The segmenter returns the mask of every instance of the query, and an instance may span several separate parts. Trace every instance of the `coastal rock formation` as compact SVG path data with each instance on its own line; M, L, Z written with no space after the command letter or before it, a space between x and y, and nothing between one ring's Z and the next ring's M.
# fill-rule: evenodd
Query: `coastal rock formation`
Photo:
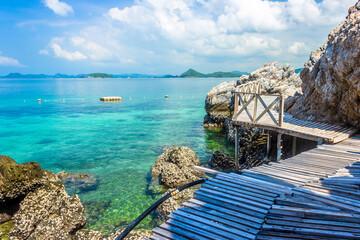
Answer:
M169 215L177 209L181 207L181 203L182 203L194 197L194 191L196 191L192 188L188 188L180 192L164 202L156 209L160 222L165 222L168 218L167 216ZM164 196L169 193L176 189L169 189L168 191L163 194L163 196Z
M56 175L64 185L67 191L70 195L76 194L81 192L85 192L95 190L100 186L100 182L98 178L94 175L86 173L70 173L62 171L62 172L57 173Z
M212 169L224 170L229 169L234 169L235 167L235 163L234 158L227 154L223 152L219 151L215 151L212 156L212 157L209 162L209 166L210 165Z
M203 176L202 172L194 170L193 167L200 164L200 162L196 155L190 148L186 147L172 147L166 151L158 157L155 163L152 167L151 173L153 177L158 178L162 184L168 187L178 187L182 185L199 179L199 176Z
M286 105L288 112L293 114L297 118L314 121L318 121L353 127L360 128L360 27L360 1L358 1L355 6L349 9L349 13L345 20L329 34L327 42L315 51L311 53L309 61L305 63L304 67L300 74L303 83L302 88L304 94L295 99L289 99L293 102Z
M232 114L233 110L233 98L235 90L236 84L234 81L228 83L224 82L211 89L206 98L205 103L205 109L207 113L204 120L204 127L222 127L225 120L227 118Z
M9 201L15 201L19 200L25 196L26 194L47 182L56 180L56 178L49 172L42 169L38 163L34 162L30 162L19 165L11 158L6 156L0 155L0 203L3 204Z
M56 175L49 171L43 170L38 163L34 162L19 164L9 157L0 155L0 222L1 236L11 240L38 239L58 239L81 240L108 240L113 239L120 234L121 231L104 239L101 232L84 229L86 223L86 219L83 214L84 208L77 195L70 197ZM140 239L151 236L151 231L145 230L136 230L129 235L126 239ZM67 175L63 173L59 175Z
M9 234L9 239L70 239L72 234L73 233L85 226L86 220L83 214L84 210L79 198L75 194L72 198L67 194L63 185L59 182L49 182L31 192L21 201L19 211L13 216L12 220L16 223Z
M284 66L280 66L278 62L265 63L261 68L260 68L249 75L243 75L236 82L222 83L211 89L206 96L205 107L207 114L204 118L204 127L222 127L230 122L229 120L226 124L226 119L231 118L234 108L234 94L236 86L253 81L261 81L264 94L265 93L283 93L286 98L293 95L297 92L301 92L301 82L299 74L295 73L295 69L286 64ZM228 139L232 141L232 134L228 135ZM225 128L231 130L231 126L225 126Z
M248 81L256 81L260 80L262 84L263 92L270 93L283 93L286 97L294 95L296 92L301 90L301 81L299 77L299 74L295 73L295 69L291 68L289 64L285 64L284 66L279 66L278 62L270 62L272 63L267 63L257 70L251 73L249 77Z

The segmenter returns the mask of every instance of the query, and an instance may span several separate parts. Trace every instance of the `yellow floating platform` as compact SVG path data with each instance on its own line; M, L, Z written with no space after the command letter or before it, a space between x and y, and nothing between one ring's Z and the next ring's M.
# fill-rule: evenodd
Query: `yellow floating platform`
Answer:
M100 100L103 101L122 101L122 97L110 96L112 97L100 97Z

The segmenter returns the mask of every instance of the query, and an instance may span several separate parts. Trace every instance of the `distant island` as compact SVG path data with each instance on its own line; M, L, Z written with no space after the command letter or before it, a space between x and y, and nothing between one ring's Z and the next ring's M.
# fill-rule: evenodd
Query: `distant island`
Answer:
M54 75L38 74L31 74L11 73L5 76L1 76L0 78L224 78L239 77L243 75L247 75L250 73L237 71L229 72L222 72L220 71L212 73L206 74L201 73L193 69L190 69L185 72L179 75L158 75L140 74L136 73L126 74L118 74L96 73L86 74L70 75L58 73Z

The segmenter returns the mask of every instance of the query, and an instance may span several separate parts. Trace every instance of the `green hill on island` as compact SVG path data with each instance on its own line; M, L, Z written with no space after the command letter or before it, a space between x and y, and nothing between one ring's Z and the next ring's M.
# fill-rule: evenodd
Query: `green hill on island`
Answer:
M189 70L183 73L178 77L183 78L214 78L233 77L239 77L245 74L248 74L245 72L222 72L220 71L212 73L206 74L200 73L193 69L189 69Z
M91 73L93 74L89 74L88 77L91 78L115 78L111 75L106 73Z

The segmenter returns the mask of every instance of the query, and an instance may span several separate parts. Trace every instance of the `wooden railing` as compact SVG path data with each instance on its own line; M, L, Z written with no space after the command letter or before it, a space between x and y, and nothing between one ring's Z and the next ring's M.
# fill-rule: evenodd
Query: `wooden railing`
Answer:
M251 82L246 84L240 85L236 88L235 94L234 105L234 113L233 120L235 120L245 111L251 122L254 123L258 122L262 117L268 114L275 125L280 127L283 125L284 105L284 96L281 94L271 94L261 93L261 81L257 81L255 82ZM275 98L269 105L264 101L263 96L271 96ZM276 104L278 104L277 110L278 110L279 115L277 119L271 111L271 110L275 108ZM258 114L258 105L259 103L263 106L264 110ZM249 109L250 104L254 103L254 109Z

